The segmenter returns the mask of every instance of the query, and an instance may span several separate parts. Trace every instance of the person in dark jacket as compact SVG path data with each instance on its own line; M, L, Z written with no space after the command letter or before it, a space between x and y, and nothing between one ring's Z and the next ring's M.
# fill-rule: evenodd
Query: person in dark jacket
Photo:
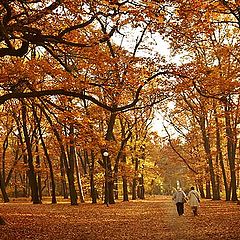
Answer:
M172 199L174 200L176 205L178 214L179 216L184 215L184 204L186 201L186 195L184 191L180 188L173 194L173 195Z

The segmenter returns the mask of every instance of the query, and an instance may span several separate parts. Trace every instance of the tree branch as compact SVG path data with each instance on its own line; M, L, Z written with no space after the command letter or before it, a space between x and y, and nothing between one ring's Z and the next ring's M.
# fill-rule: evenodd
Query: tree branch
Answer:
M198 174L198 172L191 167L187 161L176 149L173 145L170 134L169 133L165 125L163 125L164 128L168 136L168 140L171 147L174 151L183 161L190 170L196 174Z

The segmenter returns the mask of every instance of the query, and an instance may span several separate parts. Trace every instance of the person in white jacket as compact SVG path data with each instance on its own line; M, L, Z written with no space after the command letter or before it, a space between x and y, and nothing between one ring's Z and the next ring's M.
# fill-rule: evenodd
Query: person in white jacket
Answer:
M188 194L188 202L193 212L193 215L196 216L198 215L198 208L200 204L200 197L199 193L195 190L194 191L194 187L191 187L191 189L189 193Z

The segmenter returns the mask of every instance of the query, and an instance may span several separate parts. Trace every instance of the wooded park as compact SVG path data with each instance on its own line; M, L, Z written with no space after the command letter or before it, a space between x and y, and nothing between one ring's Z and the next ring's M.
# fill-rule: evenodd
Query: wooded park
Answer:
M97 0L0 0L0 182L2 201L0 208L1 225L8 226L9 220L5 208L20 216L22 204L32 202L35 210L44 208L46 201L62 206L69 202L69 209L98 208L111 212L114 204L144 204L144 200L157 195L170 196L178 186L187 191L194 185L202 197L210 205L212 200L239 210L240 176L240 100L239 96L240 58L240 0L234 0ZM159 200L160 205L165 197Z

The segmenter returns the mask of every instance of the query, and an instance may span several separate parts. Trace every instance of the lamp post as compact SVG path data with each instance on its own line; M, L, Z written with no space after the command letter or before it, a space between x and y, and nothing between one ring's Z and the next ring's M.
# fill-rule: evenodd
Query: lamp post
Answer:
M105 166L105 202L108 207L109 204L109 194L108 179L108 158L109 154L108 151L105 150L103 153L103 155Z

